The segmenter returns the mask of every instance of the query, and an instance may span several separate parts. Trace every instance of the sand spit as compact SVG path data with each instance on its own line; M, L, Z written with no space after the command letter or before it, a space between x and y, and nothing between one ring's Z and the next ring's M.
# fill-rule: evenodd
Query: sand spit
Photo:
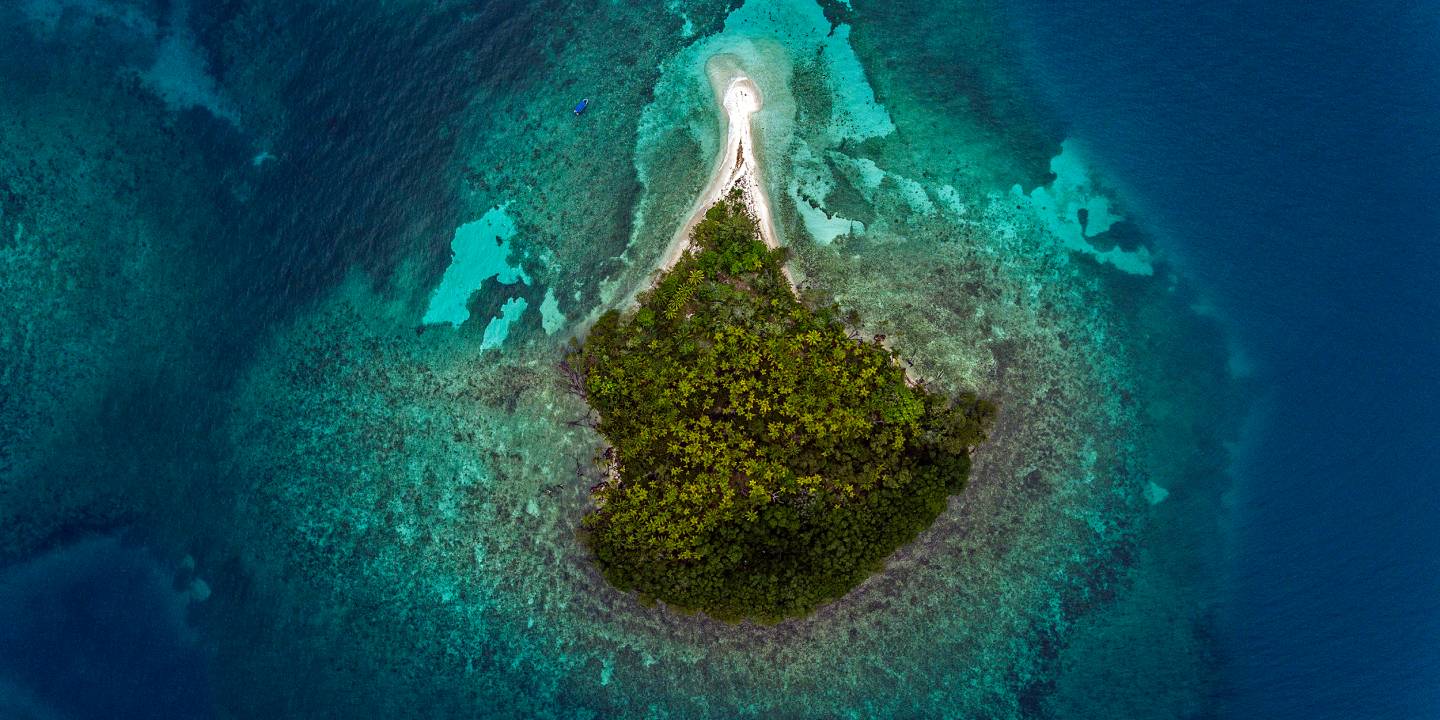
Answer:
M756 219L762 241L772 249L780 246L755 149L752 116L763 107L763 98L756 84L740 66L738 57L719 53L706 62L707 75L716 98L726 112L726 140L715 160L711 178L690 209L687 221L676 231L651 278L657 278L672 268L690 247L693 229L703 218L707 210L733 189L739 188L744 203ZM924 385L923 381L910 364L897 360L905 369L907 381L914 385ZM892 347L887 338L852 329L862 340L869 341L878 340L888 348ZM800 288L788 264L781 269L792 288ZM633 304L640 290L638 287L627 304Z
M726 140L716 159L710 179L692 207L687 222L677 231L661 260L657 270L662 273L672 268L689 247L693 229L704 216L706 210L734 189L738 188L746 205L757 220L762 239L771 249L779 246L768 199L763 185L761 169L756 156L751 116L762 108L763 98L755 82L738 67L737 58L722 54L711 58L707 63L707 74L717 99L726 114ZM784 272L793 286L795 281L787 267Z

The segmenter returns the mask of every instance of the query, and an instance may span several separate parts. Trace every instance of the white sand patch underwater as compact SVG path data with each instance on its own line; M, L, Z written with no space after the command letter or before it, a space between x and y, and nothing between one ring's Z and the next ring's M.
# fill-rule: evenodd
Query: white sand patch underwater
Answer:
M818 245L830 245L839 237L849 234L862 235L866 229L864 223L843 217L824 208L824 203L834 188L835 179L805 141L797 141L794 158L795 176L787 187L788 194L793 202L807 232ZM846 163L858 177L858 185L869 201L884 179L885 173L869 160L856 161L840 153L833 153L838 163Z
M529 303L522 297L512 297L505 302L501 309L501 314L491 319L485 329L481 346L481 350L495 349L501 346L508 336L510 327L524 312Z
M1124 218L1113 211L1110 198L1094 184L1090 171L1075 143L1068 140L1063 142L1061 153L1051 160L1050 168L1057 178L1049 185L1035 188L1027 197L1019 185L1013 187L1011 193L1016 199L1029 198L1035 213L1052 233L1070 250L1090 255L1103 264L1109 264L1126 273L1146 276L1154 274L1152 257L1149 249L1142 246L1131 252L1117 247L1102 251L1089 242L1090 238L1105 232ZM1087 217L1083 227L1080 218L1082 209Z
M80 37L101 27L110 36L144 50L138 51L118 63L114 70L121 75L138 79L140 86L160 98L173 113L199 107L240 129L240 114L237 106L214 77L188 23L189 4L181 0L169 5L169 17L163 24L148 16L141 8L125 3L100 0L28 0L18 7L33 34L48 39L69 35Z
M718 56L728 56L736 67L753 80L765 104L753 117L758 147L754 150L762 165L775 168L765 179L767 193L773 198L790 197L808 234L824 245L843 235L864 233L864 224L829 212L822 206L834 183L824 165L821 154L844 141L888 136L896 127L866 79L862 65L849 42L848 25L831 26L819 4L810 0L786 0L779 2L745 4L729 13L722 32L695 42L663 66L653 101L643 111L637 143L637 166L643 181L648 182L646 151L677 126L687 127L708 156L717 153L713 134L691 119L697 111L712 113L705 63ZM794 87L795 62L817 63L831 99L831 113L821 132L821 148L813 149L795 133L798 113ZM642 213L636 227L643 226L647 213ZM726 121L718 117L722 132Z
M208 65L189 29L187 20L188 10L186 3L178 2L172 7L168 33L161 39L153 66L148 70L139 74L142 84L163 100L171 110L178 111L199 107L239 128L240 118L238 110L209 72Z
M835 214L829 214L817 204L813 204L806 198L815 197L816 203L822 203L829 189L821 186L822 191L817 193L815 185L802 185L797 179L790 184L789 193L801 218L805 228L815 243L822 245L831 245L837 238L847 235L862 235L865 231L865 225L858 221L848 219Z
M547 289L539 309L541 314L543 328L547 335L551 335L563 328L567 319L559 307L558 300L555 296L553 287Z
M433 292L422 322L427 325L440 324L461 325L471 317L467 305L471 297L489 278L496 278L501 284L510 285L520 282L531 285L531 279L522 268L510 265L508 258L511 252L510 239L518 232L515 223L506 212L508 203L489 210L479 219L458 227L451 245L453 257L440 283ZM508 333L509 310L498 320L504 327L496 329L498 346ZM487 343L492 336L487 325Z
M846 139L857 140L887 136L895 131L895 126L887 110L878 102L861 64L849 42L850 30L849 25L841 24L825 36L820 47L830 82L830 88L835 94L829 131L832 140L838 141Z

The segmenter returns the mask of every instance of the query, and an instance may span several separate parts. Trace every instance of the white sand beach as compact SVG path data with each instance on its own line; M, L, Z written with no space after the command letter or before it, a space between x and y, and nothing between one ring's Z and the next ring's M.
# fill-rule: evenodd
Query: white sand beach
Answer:
M735 188L739 188L745 203L757 220L762 240L771 248L779 245L755 150L752 128L752 116L762 108L763 98L754 81L725 56L717 56L707 63L707 73L718 100L725 110L727 121L726 141L717 157L710 180L691 208L689 219L677 232L663 256L658 269L662 272L672 267L689 247L692 230L703 217L707 209ZM786 277L794 286L794 279L786 267Z

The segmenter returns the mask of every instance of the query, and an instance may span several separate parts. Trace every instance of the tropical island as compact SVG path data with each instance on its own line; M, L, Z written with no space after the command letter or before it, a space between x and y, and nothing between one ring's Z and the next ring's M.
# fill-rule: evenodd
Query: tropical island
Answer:
M843 595L884 566L885 559L931 524L969 477L970 453L984 438L995 407L972 394L951 399L927 390L909 377L894 351L854 330L859 321L832 304L801 301L784 267L789 252L775 243L749 146L748 115L758 107L758 92L742 78L728 83L723 102L730 114L730 142L712 185L724 194L708 193L654 287L638 295L636 308L603 314L565 361L574 385L598 416L596 427L610 445L603 454L609 477L592 489L595 508L584 518L582 535L603 575L620 590L637 590L641 599L731 622L746 619L769 623L804 615Z
M713 205L693 231L693 246L631 312L604 314L567 361L599 419L597 428L609 442L610 478L593 488L596 507L584 520L584 537L606 578L617 587L680 609L700 610L718 619L772 621L806 614L845 593L884 565L884 559L931 524L968 477L971 449L982 441L994 407L970 394L952 400L911 383L895 354L877 341L854 338L833 306L813 308L799 301L781 270L786 250L766 247L738 194Z

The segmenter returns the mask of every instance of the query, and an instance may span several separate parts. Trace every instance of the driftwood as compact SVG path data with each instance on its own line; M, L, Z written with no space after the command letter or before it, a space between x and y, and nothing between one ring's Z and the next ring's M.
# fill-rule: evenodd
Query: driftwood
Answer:
M572 365L567 357L558 363L557 367L566 381L566 391L584 400L588 400L588 394L585 388L583 373Z

